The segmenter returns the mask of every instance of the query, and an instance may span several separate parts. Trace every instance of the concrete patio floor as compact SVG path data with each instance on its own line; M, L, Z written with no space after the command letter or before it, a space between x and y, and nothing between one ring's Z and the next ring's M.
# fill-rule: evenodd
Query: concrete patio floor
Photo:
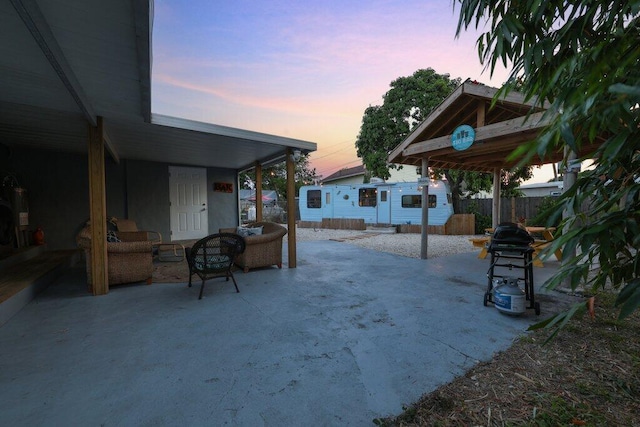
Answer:
M241 293L235 294L232 284L216 278L206 283L204 300L197 300L199 287L164 283L113 287L107 296L94 297L87 294L83 266L77 265L0 328L0 425L23 426L56 425L108 426L186 425L291 426L372 425L375 418L399 414L405 406L504 349L531 324L571 301L571 297L558 293L536 294L543 310L539 318L530 310L518 317L503 315L494 308L482 306L489 260L478 260L475 252L425 260L412 259L332 241L298 242L298 267L235 273ZM535 269L536 289L557 268L557 261Z

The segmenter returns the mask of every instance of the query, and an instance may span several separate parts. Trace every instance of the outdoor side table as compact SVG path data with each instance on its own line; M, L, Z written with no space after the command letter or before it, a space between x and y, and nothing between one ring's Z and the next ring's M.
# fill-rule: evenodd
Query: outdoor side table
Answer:
M185 260L185 249L183 245L178 243L163 243L158 245L158 260L162 262L179 262Z

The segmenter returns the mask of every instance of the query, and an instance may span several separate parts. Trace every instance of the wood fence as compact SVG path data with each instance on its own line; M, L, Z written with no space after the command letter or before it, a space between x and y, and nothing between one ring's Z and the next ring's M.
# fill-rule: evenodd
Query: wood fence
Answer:
M529 197L507 198L501 198L500 207L500 217L498 222L506 222L504 221L517 222L533 218L537 215L539 208L546 196L544 197ZM488 198L486 199L464 199L460 200L459 208L460 212L468 212L470 207L474 206L480 214L492 217L492 207L493 199Z

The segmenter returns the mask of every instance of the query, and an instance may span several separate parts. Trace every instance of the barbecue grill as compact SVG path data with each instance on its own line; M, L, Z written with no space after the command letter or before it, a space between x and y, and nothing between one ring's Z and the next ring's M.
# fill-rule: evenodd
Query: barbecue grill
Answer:
M516 299L515 293L511 290L505 295L500 294L498 287L493 284L507 284L512 286L516 283L524 283L524 297L529 303L522 311L526 308L535 310L536 315L540 315L540 305L535 300L534 292L533 269L532 259L534 250L532 246L534 239L525 228L515 223L506 222L498 225L493 234L487 250L491 255L491 264L487 273L488 281L487 290L484 295L484 307L492 302L500 311L510 314L521 314L518 309L512 310L511 301ZM513 275L515 270L524 274L520 277Z

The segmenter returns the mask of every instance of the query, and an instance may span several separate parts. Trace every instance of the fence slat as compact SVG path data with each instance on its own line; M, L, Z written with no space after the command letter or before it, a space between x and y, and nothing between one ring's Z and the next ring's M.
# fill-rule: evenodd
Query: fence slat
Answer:
M547 196L542 197L529 197L507 198L501 198L501 205L499 222L514 221L518 222L521 218L529 220L537 215L539 207ZM479 213L491 217L492 215L492 198L486 198L484 199L462 199L459 205L460 213L466 213L471 205L475 204ZM515 202L515 209L512 209L512 202ZM529 225L537 225L533 224L526 223ZM511 217L513 213L515 218Z

